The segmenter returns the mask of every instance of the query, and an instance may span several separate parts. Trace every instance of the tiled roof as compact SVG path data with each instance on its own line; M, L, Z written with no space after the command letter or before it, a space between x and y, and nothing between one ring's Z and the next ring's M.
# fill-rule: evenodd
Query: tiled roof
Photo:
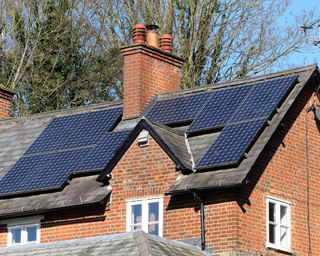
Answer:
M113 168L138 135L142 129L147 129L173 160L181 171L179 178L169 189L168 193L179 193L196 189L206 189L238 185L242 183L261 152L296 98L309 80L320 78L315 65L268 75L256 78L247 79L219 84L213 86L167 94L159 95L145 112L140 119L122 121L115 126L112 131L132 130L128 138L116 149L111 149L116 151L110 162L105 163L106 167L97 180L97 176L102 169L97 170L90 176L82 178L80 172L76 178L70 176L71 184L54 191L39 191L23 197L13 194L8 197L0 199L0 217L10 214L20 214L24 212L32 213L32 211L47 210L74 205L81 205L85 202L92 203L105 199L110 192L104 184L107 174L111 172ZM269 125L262 130L258 137L246 152L246 157L236 165L225 166L222 168L213 166L203 170L196 165L221 134L221 127L215 131L205 130L188 132L194 116L184 112L183 103L186 97L208 93L210 94L220 90L226 90L240 86L244 86L281 77L288 77L293 75L297 76L298 80L278 108L277 112L270 116ZM21 157L25 155L30 146L41 136L54 118L58 117L74 115L118 107L121 103L90 106L48 113L38 114L26 117L0 120L0 186L3 179ZM149 119L148 113L157 103L169 99L174 103L177 98L180 102L176 108L183 122L178 117L173 110L171 114L169 125L164 121L159 122ZM193 101L185 101L189 104L199 102L203 97L198 97ZM80 190L80 182L85 189ZM193 105L188 106L191 112ZM22 207L19 200L24 203ZM209 97L205 97L206 103ZM198 113L203 109L199 108Z
M201 256L208 255L197 247L180 242L167 239L146 234L142 231L134 231L134 232L116 235L87 238L42 244L26 245L22 247L19 246L3 248L0 249L0 255L13 256L30 256L34 255L43 256L56 256L60 255L77 256L83 255L90 256L100 256L104 255L123 256L134 256L138 255L143 256L156 256L160 255L173 256L177 255L182 256Z

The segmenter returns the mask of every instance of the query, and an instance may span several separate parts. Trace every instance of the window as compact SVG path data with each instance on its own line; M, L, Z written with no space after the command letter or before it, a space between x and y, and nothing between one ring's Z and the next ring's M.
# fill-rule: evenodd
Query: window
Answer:
M290 203L271 198L267 198L267 247L268 247L280 250L289 251L291 250L291 207Z
M147 199L141 200L131 201L127 203L127 232L129 232L140 229L147 233L159 236L162 236L163 220L163 198L158 198L156 199Z
M26 225L12 226L8 227L8 246L17 245L21 245L33 243L39 243L40 241L40 225L38 224L29 224L31 225Z

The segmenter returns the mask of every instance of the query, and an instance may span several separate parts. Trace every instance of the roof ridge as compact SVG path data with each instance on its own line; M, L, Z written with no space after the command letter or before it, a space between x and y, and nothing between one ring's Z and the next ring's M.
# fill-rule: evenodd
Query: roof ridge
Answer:
M120 106L122 105L122 101L111 101L107 102L88 105L69 108L50 111L38 113L30 114L23 116L12 117L4 118L0 119L0 124L5 124L15 122L30 120L33 120L48 117L46 118L51 118L76 114L98 110L102 109L115 107Z
M280 77L292 75L310 70L316 69L318 68L317 64L311 64L309 65L290 69L266 74L252 77L249 77L237 80L229 80L213 84L206 85L201 87L197 87L185 89L176 92L162 93L158 94L158 100L165 99L169 99L174 98L180 96L188 96L197 93L212 91L219 89L227 88L233 86L239 86L251 83L259 82L264 80L275 79Z

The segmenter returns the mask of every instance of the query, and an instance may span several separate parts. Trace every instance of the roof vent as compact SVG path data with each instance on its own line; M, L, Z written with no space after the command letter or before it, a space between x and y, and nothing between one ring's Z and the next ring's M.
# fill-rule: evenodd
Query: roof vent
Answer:
M142 130L139 135L137 139L138 141L138 146L141 147L147 147L149 144L149 132L146 130Z
M144 24L136 24L134 27L132 34L133 34L133 38L134 44L141 44L145 43L146 39L146 28Z

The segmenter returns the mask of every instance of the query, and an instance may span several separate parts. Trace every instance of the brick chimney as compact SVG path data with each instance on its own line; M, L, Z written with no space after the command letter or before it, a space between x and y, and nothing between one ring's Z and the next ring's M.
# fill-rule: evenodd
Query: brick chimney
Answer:
M147 26L147 32L145 32L146 27L142 24L137 24L133 31L133 39L136 44L120 48L124 59L124 67L123 71L124 75L123 79L124 95L123 103L124 107L123 119L129 119L138 117L155 95L159 93L180 91L180 79L183 60L170 52L167 49L173 49L168 46L165 51L154 46L158 45L158 37L157 26L153 25Z
M0 119L3 118L10 117L10 109L12 100L15 93L7 89L0 84Z

